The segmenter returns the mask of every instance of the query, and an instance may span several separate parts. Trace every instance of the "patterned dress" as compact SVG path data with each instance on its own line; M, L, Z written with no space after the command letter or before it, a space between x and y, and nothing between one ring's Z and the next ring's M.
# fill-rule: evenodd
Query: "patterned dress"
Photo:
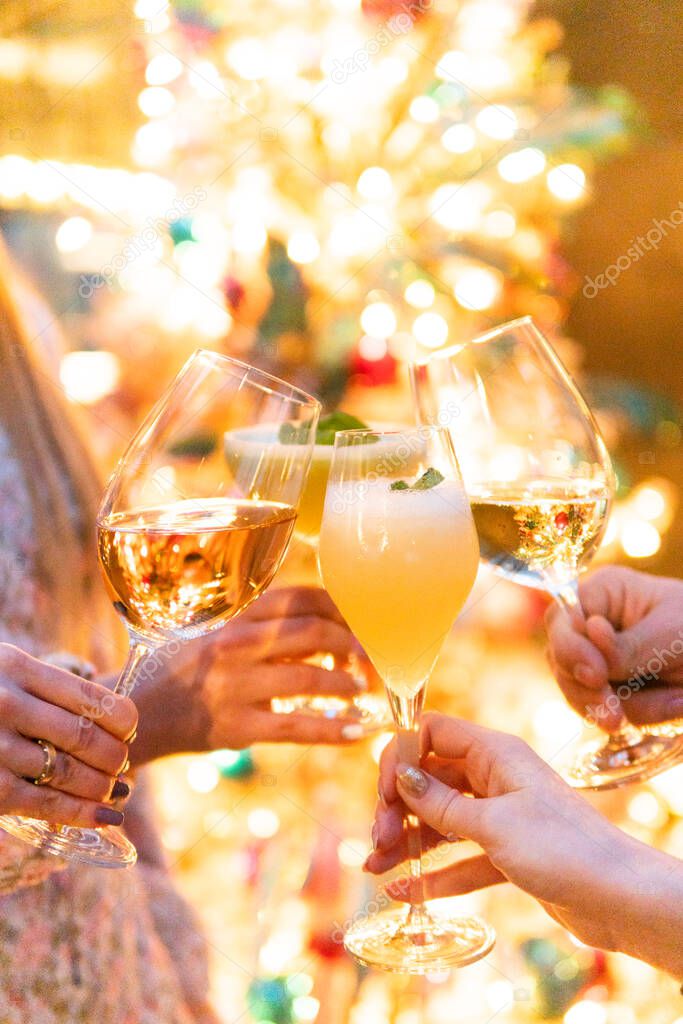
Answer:
M206 1007L207 976L204 940L188 906L175 891L165 870L139 862L134 869L109 871L65 863L0 832L0 1024L196 1024L214 1019ZM34 569L36 555L31 526L31 503L20 464L11 451L8 439L0 426L0 641L11 642L38 656L49 654L47 637L41 635L41 593Z

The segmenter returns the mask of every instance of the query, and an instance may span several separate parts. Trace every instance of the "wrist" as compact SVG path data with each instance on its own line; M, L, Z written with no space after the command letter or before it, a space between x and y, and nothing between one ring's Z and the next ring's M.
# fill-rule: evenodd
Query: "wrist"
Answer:
M675 858L657 850L621 832L609 883L610 897L610 912L612 938L610 948L634 956L683 980L683 946L679 937L683 934L683 864Z

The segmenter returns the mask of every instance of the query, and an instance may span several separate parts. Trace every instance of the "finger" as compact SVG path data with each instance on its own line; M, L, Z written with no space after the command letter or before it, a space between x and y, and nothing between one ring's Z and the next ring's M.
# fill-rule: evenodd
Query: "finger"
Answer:
M484 812L491 803L491 799L475 799L467 797L428 774L411 766L399 764L397 770L397 789L407 807L425 823L445 837L462 837L474 840L484 847L486 841L486 828L484 820Z
M318 653L329 653L339 659L348 659L351 653L357 651L354 636L346 626L320 617L309 616L284 619L275 624L269 639L266 643L265 656L271 660L294 659L305 658Z
M116 779L106 774L95 770L62 751L57 751L54 773L49 784L51 788L94 801L105 801L109 799ZM45 766L45 753L39 745L21 736L3 731L0 735L0 748L3 764L18 776L29 779L38 778Z
M600 690L608 685L609 678L607 663L601 651L585 633L586 623L581 623L580 627L561 609L551 606L545 617L552 662L557 671L565 673L574 679L579 685Z
M373 837L376 841L376 849L368 856L363 869L374 874L382 874L410 857L407 834L403 826L403 814L398 804L394 804L384 812L387 817L378 828L373 828ZM421 828L421 840L423 853L444 843L444 837L435 830L423 824ZM379 828L382 828L382 836L379 835ZM385 840L388 844L385 849Z
M323 695L345 697L356 696L363 688L349 673L338 669L327 670L315 665L293 662L284 664L260 666L256 679L250 674L246 698L249 702L256 703L282 697L302 695Z
M630 722L636 725L644 725L668 722L683 718L683 687L657 687L652 689L646 689L638 693L634 692L628 701L624 701L623 707Z
M64 710L97 722L99 726L123 741L133 733L137 725L138 716L136 707L130 699L116 694L106 687L96 682L84 679L69 672L30 658L22 674L25 691Z
M486 855L480 855L465 859L438 871L427 873L424 877L427 897L431 899L464 894L505 882L507 878L494 866ZM385 887L385 891L393 900L409 901L409 894L404 883L400 879L391 882Z
M329 595L323 588L309 586L294 586L270 589L242 613L241 620L260 621L293 617L311 616L329 619L343 625L344 619Z
M125 743L117 739L86 717L76 715L26 694L22 694L14 723L18 731L27 738L41 738L50 741L57 748L71 754L84 763L111 776L118 775L128 758L128 749Z
M78 798L61 792L49 786L37 786L18 778L8 771L1 771L0 776L0 805L9 813L47 821L55 824L77 826L86 828L101 827L108 825L120 825L123 821L123 814L113 808L91 801Z
M624 714L618 699L609 685L602 687L598 690L582 685L565 672L555 671L556 680L569 705L582 717L594 720L602 728L606 731L615 731L624 723Z
M251 738L251 742L284 742L300 744L339 744L353 742L364 737L363 727L351 718L328 719L304 713L295 712L284 714L258 710L250 713L248 734Z

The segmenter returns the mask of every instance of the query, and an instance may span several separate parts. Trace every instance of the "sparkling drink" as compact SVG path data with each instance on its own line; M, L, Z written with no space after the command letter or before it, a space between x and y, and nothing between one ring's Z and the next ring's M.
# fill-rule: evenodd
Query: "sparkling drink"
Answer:
M98 550L110 595L123 619L139 633L184 638L196 637L237 615L269 584L281 562L297 513L289 506L277 502L212 498L203 500L191 499L155 507L110 514L98 524Z
M535 587L564 583L576 577L581 565L591 557L599 543L605 527L609 505L609 491L602 485L596 485L589 481L552 482L540 480L527 483L479 485L470 498L482 556L502 573L518 582Z
M330 508L349 508L345 514L325 516L320 543L320 562L325 585L390 690L399 697L412 698L426 682L455 619L467 599L476 575L479 555L477 537L461 484L446 480L431 490L412 491L392 490L386 478L364 483L361 497L355 483L330 485L327 498Z

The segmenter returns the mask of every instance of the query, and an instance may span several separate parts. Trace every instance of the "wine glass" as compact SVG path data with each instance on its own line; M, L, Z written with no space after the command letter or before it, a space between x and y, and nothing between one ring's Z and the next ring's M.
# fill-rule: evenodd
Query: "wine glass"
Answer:
M479 557L477 534L448 431L438 427L422 427L392 432L353 430L336 434L324 509L319 551L320 566L324 583L385 682L397 730L400 760L412 765L419 764L419 723L427 683L443 644L475 581ZM408 814L407 823L410 855L411 899L410 909L391 909L361 917L345 934L345 947L360 963L389 971L422 974L475 961L490 951L496 938L491 928L477 917L449 918L433 915L424 904L420 826L417 817Z
M342 717L353 721L362 727L366 735L391 727L392 719L384 698L372 693L360 693L352 698L324 696L299 695L271 700L272 709L279 713L304 712L308 714L328 718ZM318 437L313 448L309 473L299 504L293 535L317 553L322 520L325 496L333 450L333 437L324 429L325 419L320 424L317 434L324 436L325 444ZM263 428L257 427L233 431L225 437L225 453L229 464L236 458L259 458ZM347 662L339 667L332 653L322 653L308 660L327 669L343 667L365 683L365 674L359 658L352 652ZM334 414L328 419L338 419L342 414Z
M501 326L473 340L443 349L410 367L419 420L448 426L454 439L479 536L482 557L500 574L520 583L548 591L568 615L583 617L578 594L578 576L596 551L605 530L614 490L613 472L604 441L586 403L564 365L530 317L526 317ZM566 777L575 788L606 789L649 778L675 763L683 752L683 738L667 728L647 733L626 723L615 733L582 746Z
M97 520L99 559L109 594L130 635L129 655L114 692L128 696L145 659L169 657L162 645L194 638L219 628L239 614L269 585L286 552L309 466L320 406L315 399L288 384L239 361L201 349L193 354L144 422L119 463L103 497ZM13 817L12 834L61 857L105 867L124 867L136 862L136 849L118 828L84 829ZM235 459L228 469L222 452L226 432L257 423L265 430L258 461ZM279 439L284 432L294 443L283 445Z

